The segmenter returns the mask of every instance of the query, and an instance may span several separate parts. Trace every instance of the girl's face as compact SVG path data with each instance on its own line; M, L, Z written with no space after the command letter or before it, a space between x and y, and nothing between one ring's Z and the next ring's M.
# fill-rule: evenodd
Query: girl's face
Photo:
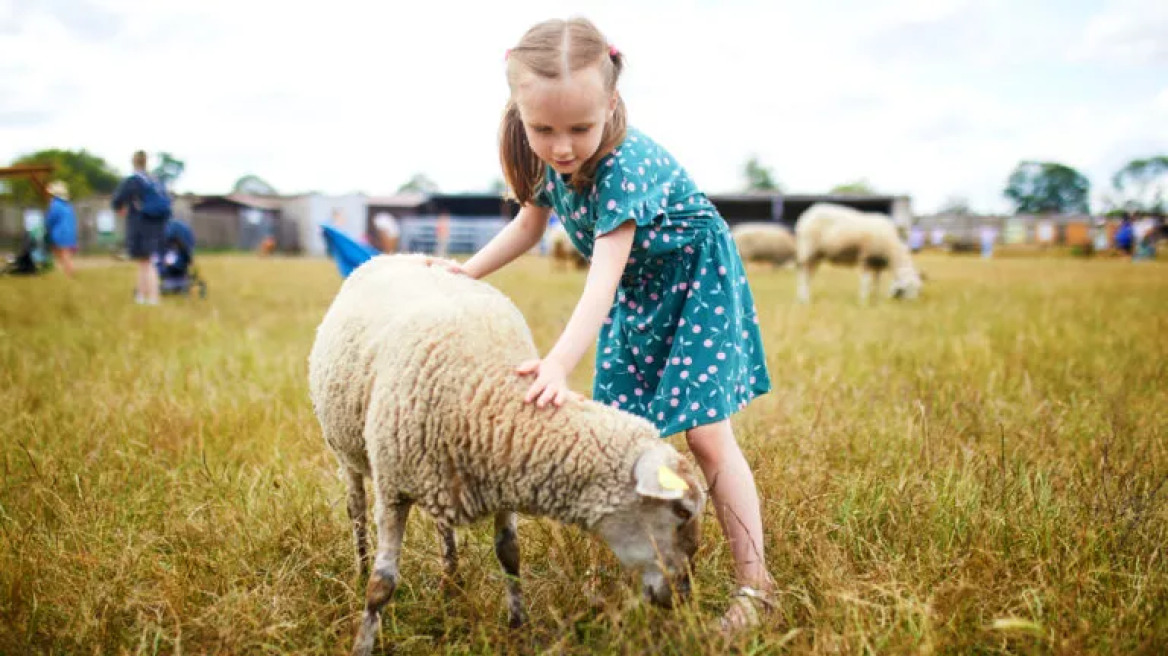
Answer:
M515 98L529 143L538 157L563 176L573 173L596 153L600 145L606 124L615 110L617 98L615 93L606 91L599 66L592 66L572 73L565 79L547 79L528 73L523 75L516 91Z

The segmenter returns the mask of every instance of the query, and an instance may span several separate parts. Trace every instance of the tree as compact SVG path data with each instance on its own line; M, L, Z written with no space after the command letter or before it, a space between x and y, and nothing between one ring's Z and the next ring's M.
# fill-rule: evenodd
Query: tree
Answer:
M1166 209L1165 189L1168 184L1168 154L1142 159L1134 159L1117 172L1112 179L1116 197L1112 201L1117 208L1132 211L1152 212L1162 214Z
M1059 163L1024 161L1019 163L1009 177L1003 193L1005 197L1014 203L1016 213L1032 214L1089 212L1090 181L1077 170Z
M835 194L870 195L876 193L866 179L860 179L838 185L831 189L830 193Z
M73 199L81 199L95 193L104 194L112 193L119 183L120 175L105 160L84 150L75 151L56 149L49 149L22 156L12 162L12 166L31 164L45 164L53 166L54 171L50 179L65 181ZM42 204L42 198L31 181L13 178L10 182L7 195L15 204L26 206L36 206Z
M507 189L504 179L496 177L492 182L489 189L489 193L502 195L506 193Z
M169 190L173 185L174 181L182 174L185 169L185 162L177 159L167 152L162 152L157 154L158 165L151 172L152 176L161 181Z
M397 189L398 193L407 192L416 192L426 194L438 193L438 185L426 175L421 173L417 173L411 177L409 181L402 185Z
M772 170L768 167L761 164L757 156L752 155L747 161L743 170L746 180L746 191L779 191L780 187L773 178Z
M271 185L256 175L248 174L238 179L233 186L232 193L252 195L277 195L277 190Z

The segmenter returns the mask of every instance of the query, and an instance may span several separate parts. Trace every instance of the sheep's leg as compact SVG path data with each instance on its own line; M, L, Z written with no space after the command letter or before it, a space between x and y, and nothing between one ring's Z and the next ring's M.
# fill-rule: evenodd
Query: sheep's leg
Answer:
M814 265L807 263L798 263L797 290L797 297L800 302L805 303L810 303L810 298L809 281L813 271Z
M444 575L441 584L445 596L451 596L458 587L459 582L458 577L457 542L455 531L451 526L439 525L438 530L444 565Z
M367 585L365 610L352 652L353 656L367 656L371 653L379 625L380 611L393 596L399 579L399 561L404 532L411 504L400 501L387 507L378 497L375 507L376 521L378 533L377 552L373 570Z
M495 549L496 555L505 573L508 597L509 625L513 628L518 628L526 622L523 606L519 575L520 555L517 533L517 518L514 512L504 511L495 514Z
M347 476L348 492L348 513L351 521L356 553L356 564L360 580L364 580L369 574L369 561L367 531L367 502L363 476L360 472L343 466L344 472Z
M860 274L860 300L861 304L867 304L869 299L873 282L873 274L872 270L862 266Z

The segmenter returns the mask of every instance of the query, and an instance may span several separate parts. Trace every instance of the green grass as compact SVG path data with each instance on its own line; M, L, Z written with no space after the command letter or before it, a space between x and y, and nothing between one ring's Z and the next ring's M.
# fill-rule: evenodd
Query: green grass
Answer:
M732 585L729 553L710 512L697 562L695 603L672 613L645 607L605 546L578 530L528 518L519 528L530 627L508 632L503 587L486 525L461 531L463 591L447 601L437 589L442 563L430 521L416 512L408 529L397 600L384 619L379 650L394 654L455 653L740 653L1163 653L1168 647L1168 420L1168 264L1022 257L993 261L933 256L920 259L931 280L920 302L857 307L855 272L825 269L815 282L812 306L795 305L793 273L751 267L775 389L735 418L737 434L759 478L771 571L781 585L780 612L759 632L727 644L712 628ZM353 569L343 490L306 398L306 358L316 326L340 282L329 261L223 255L202 258L209 299L170 299L157 309L132 305L130 265L90 260L73 282L58 275L0 281L0 654L341 654L350 646L361 597ZM551 345L569 314L583 281L579 272L549 274L547 262L530 258L493 278L523 309L542 349ZM592 363L584 362L572 382L586 391Z

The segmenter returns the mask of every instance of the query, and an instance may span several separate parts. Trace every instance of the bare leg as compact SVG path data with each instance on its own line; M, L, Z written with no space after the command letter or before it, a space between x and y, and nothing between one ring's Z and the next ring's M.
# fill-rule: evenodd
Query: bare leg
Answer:
M137 290L138 302L148 304L158 304L159 300L159 288L160 284L157 272L149 259L144 260L138 260Z
M378 534L377 554L373 571L367 584L365 609L352 652L353 656L367 656L371 653L378 629L381 609L392 598L399 579L399 561L406 523L411 505L408 501L387 506L378 496L375 505L375 511Z
M347 477L348 489L348 513L351 520L356 552L356 564L360 580L364 580L369 574L369 562L367 532L367 502L363 475L357 471L342 467L344 473Z
M71 250L67 248L54 249L54 258L60 263L63 273L68 277L73 277L74 273L73 259Z
M797 281L797 299L803 303L810 303L809 279L813 271L813 265L801 263L797 265L798 270Z
M737 583L766 591L774 585L766 569L762 532L761 509L753 475L735 439L729 419L687 430L687 441L710 487L710 493L720 525L729 542L735 563Z
M445 594L449 597L458 586L458 575L457 544L456 533L452 527L439 525L438 529L444 564L444 575L441 584Z
M506 511L495 514L495 549L496 555L507 577L506 583L508 596L509 624L511 628L517 628L524 624L526 619L523 607L520 583L520 553L517 538L517 518L515 512Z

